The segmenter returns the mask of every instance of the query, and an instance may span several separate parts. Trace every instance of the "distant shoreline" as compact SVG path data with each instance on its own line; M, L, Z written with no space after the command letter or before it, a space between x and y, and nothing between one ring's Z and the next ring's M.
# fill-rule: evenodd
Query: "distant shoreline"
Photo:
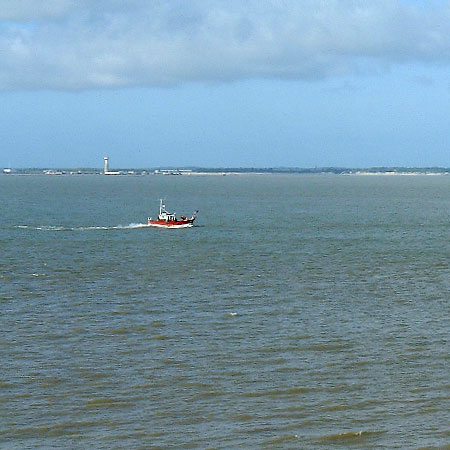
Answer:
M93 168L78 168L74 169L67 168L53 169L41 168L3 169L0 174L4 176L25 175L69 176L92 175L115 176L141 176L145 175L152 176L211 176L280 174L319 175L371 176L426 176L450 175L450 168L432 167L418 168L392 167L353 168L325 167L327 168L184 168L180 169L176 168L161 168L139 169L134 168L122 169L116 169L112 172L104 173L101 169Z

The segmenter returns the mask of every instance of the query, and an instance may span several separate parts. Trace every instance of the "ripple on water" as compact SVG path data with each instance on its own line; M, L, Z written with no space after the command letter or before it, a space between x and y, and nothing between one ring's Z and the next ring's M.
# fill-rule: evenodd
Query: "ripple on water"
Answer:
M383 430L362 430L355 432L351 431L325 435L316 437L311 439L312 442L317 442L326 443L332 445L362 445L366 444L371 440L376 438L387 432Z

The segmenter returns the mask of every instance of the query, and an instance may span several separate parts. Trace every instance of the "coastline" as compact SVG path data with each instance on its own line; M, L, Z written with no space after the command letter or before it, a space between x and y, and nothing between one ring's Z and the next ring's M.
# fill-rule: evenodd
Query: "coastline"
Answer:
M7 177L21 175L69 176L93 175L112 176L228 176L251 175L321 175L364 176L450 176L450 168L444 168L338 168L330 167L328 168L316 168L312 169L306 168L208 168L182 169L118 169L114 171L105 172L100 169L87 168L83 169L59 169L31 168L13 169L7 172L4 171L0 172L0 176Z

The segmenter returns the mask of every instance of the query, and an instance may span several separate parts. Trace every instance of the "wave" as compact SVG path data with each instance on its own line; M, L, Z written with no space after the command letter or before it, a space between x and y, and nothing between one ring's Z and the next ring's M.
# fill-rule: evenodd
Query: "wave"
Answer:
M367 438L373 436L379 435L385 432L382 430L365 430L367 431L360 430L362 431L352 432L353 431L321 436L314 439L315 440L327 442L328 441L333 442L333 441L337 443L341 441L346 442Z
M86 226L74 227L54 226L46 225L42 226L38 226L18 225L13 228L26 229L42 231L75 231L108 230L125 230L134 229L149 228L149 225L145 223L131 223L128 225L106 226Z

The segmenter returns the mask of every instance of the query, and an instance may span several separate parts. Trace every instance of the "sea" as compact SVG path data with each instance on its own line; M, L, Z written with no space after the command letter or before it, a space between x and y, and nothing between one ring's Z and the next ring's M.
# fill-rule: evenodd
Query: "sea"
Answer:
M242 174L222 176L198 176L2 175L0 183L0 449L44 449L450 449L450 176L357 176L278 174ZM184 216L200 210L194 227L187 229L147 228L147 216L157 217L160 198L164 198L168 209Z

